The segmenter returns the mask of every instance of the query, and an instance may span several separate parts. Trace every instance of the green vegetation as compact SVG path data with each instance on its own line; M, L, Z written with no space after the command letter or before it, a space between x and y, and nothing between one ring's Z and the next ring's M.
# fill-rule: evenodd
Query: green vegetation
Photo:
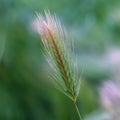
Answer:
M96 89L101 83L104 79L109 78L111 72L109 68L110 66L105 64L104 59L104 55L110 46L115 46L119 47L120 43L120 14L119 16L120 8L120 0L72 0L74 1L66 0L59 0L61 1L53 0L0 0L0 120L77 120L78 117L75 111L74 106L69 99L62 94L57 90L52 85L48 75L48 71L49 67L41 51L42 45L39 35L32 29L31 24L35 17L35 11L42 13L44 12L44 9L49 9L53 13L55 13L66 27L69 33L74 41L75 47L75 53L77 53L78 60L79 76L83 69L82 79L82 83L80 93L78 97L79 102L79 107L83 117L87 116L93 112L98 110L100 107L98 95L98 89Z

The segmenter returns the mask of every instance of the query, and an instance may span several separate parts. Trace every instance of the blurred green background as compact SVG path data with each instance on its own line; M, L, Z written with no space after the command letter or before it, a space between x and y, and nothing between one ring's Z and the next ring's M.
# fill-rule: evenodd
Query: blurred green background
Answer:
M120 0L0 0L0 120L77 120L78 118L73 105L70 100L56 89L51 82L48 75L48 69L49 67L41 51L42 45L40 40L40 36L32 29L31 24L35 17L35 11L42 13L44 12L44 9L49 9L51 13L55 13L68 30L75 44L75 51L77 54L78 60L79 74L83 69L81 89L80 92L78 105L83 117L86 117L93 112L98 110L101 108L99 100L98 89L102 81L109 78L112 71L106 59L107 53L110 47L119 48L120 44Z

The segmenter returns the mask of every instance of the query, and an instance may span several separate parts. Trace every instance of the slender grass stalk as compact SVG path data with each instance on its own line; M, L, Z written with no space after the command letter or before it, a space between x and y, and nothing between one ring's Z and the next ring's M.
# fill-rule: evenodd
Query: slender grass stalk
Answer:
M40 14L37 13L37 20L35 24L37 25L37 30L41 37L42 42L44 46L45 53L48 57L49 64L51 65L53 72L53 73L51 76L57 86L58 89L71 99L74 104L80 119L81 120L82 120L81 116L76 103L77 97L79 93L80 85L80 80L78 77L77 71L76 70L77 65L74 59L73 60L74 56L70 56L69 53L69 52L71 53L68 48L68 46L70 47L73 45L69 46L69 44L70 42L65 30L62 27L60 22L55 15L51 15L49 11L45 12L45 17Z
M77 105L76 102L74 104L78 115L80 120L83 120L79 110Z

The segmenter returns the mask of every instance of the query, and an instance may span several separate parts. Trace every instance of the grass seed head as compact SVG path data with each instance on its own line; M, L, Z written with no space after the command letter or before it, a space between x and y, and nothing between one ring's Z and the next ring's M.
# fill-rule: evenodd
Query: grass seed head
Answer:
M52 80L53 78L56 83L58 88L73 101L76 102L76 99L78 95L79 91L80 83L79 85L80 80L77 77L75 69L76 65L74 62L74 59L72 62L72 57L70 57L69 52L67 48L68 41L71 42L68 40L68 36L67 36L65 31L62 27L60 22L55 15L51 15L49 11L45 12L45 17L38 13L37 14L36 24L37 32L40 34L41 38L43 44L45 49L45 53L49 56L50 62L49 62L51 66L52 63L52 67L54 71L54 72L52 75Z

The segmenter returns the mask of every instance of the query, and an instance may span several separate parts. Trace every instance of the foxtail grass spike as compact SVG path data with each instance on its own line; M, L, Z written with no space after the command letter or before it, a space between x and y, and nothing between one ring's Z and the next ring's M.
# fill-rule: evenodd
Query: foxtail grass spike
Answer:
M76 67L77 66L76 64L73 56L69 54L70 52L68 48L69 46L70 48L69 43L71 43L67 34L66 33L66 32L61 25L59 19L57 19L56 15L51 15L49 11L45 11L45 16L42 15L38 13L36 13L37 15L37 30L41 37L42 42L44 46L45 54L48 56L49 60L48 60L50 65L51 65L54 72L52 75L52 77L57 85L58 89L61 91L73 101L73 103L76 103L76 102L77 97L79 93L80 81L77 74ZM76 109L77 108L76 104L75 105ZM72 48L72 45L71 46ZM77 110L78 112L78 109ZM80 117L80 114L79 115Z

